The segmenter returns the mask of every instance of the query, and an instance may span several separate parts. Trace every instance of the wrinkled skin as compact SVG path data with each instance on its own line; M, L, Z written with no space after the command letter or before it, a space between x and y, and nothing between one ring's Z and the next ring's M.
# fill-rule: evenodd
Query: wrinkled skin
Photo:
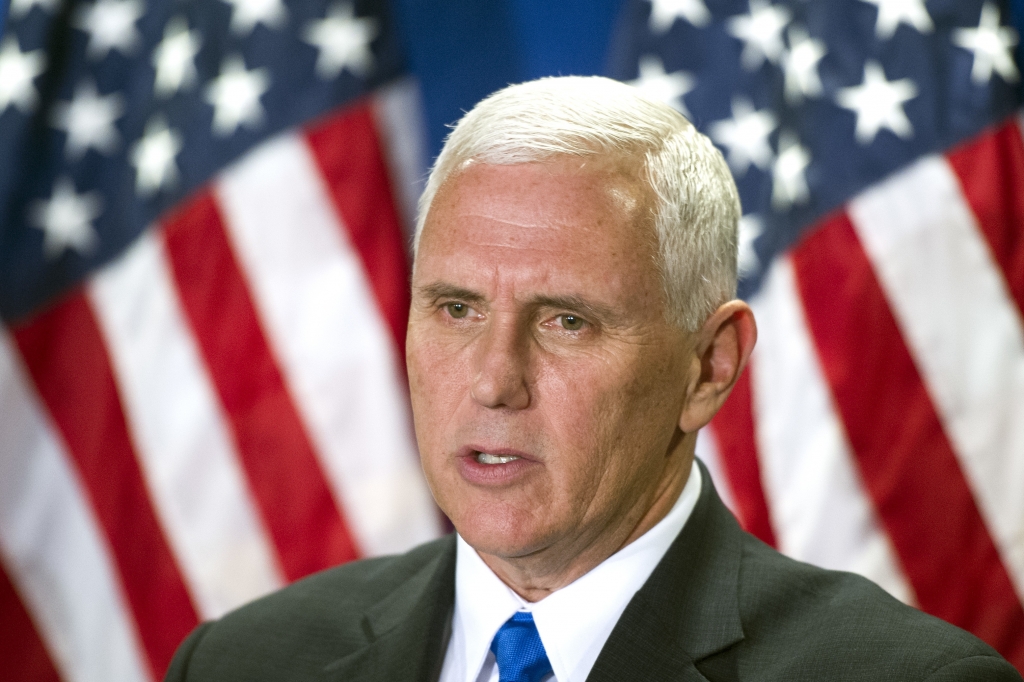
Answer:
M576 579L658 522L673 505L689 474L696 434L722 403L752 347L755 333L750 309L737 300L726 304L694 335L667 323L648 194L627 166L569 159L508 166L472 164L447 181L437 193L424 228L414 271L407 354L414 415L424 471L439 506L495 573L526 599L536 600ZM479 462L479 451L509 459L494 465Z

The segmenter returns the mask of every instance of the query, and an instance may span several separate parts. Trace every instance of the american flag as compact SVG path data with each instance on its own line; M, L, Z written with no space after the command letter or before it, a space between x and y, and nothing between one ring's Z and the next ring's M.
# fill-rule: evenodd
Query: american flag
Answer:
M190 627L313 570L360 556L399 551L441 531L416 465L401 359L406 302L406 232L424 168L419 103L385 2L12 0L0 42L0 497L0 678L16 680L155 680ZM610 61L613 73L682 109L719 144L736 173L744 204L741 290L759 315L760 339L751 369L698 445L723 495L747 528L793 557L865 574L902 599L977 633L1024 669L1024 166L1014 33L1006 4L959 0L635 0L627 0Z
M845 0L830 2L751 0L639 0L629 3L614 57L615 74L686 113L724 152L741 191L741 292L753 305L761 333L750 367L701 440L699 450L744 527L787 554L818 565L862 573L902 600L977 634L1024 671L1024 165L1015 28L1010 27L1009 6L989 0Z
M13 0L0 43L0 395L0 678L5 680L146 681L161 678L177 645L195 625L311 572L359 557L403 550L441 533L441 521L419 471L406 395L403 350L407 296L406 230L423 167L415 84L407 80L388 6L381 2L248 0L193 2Z

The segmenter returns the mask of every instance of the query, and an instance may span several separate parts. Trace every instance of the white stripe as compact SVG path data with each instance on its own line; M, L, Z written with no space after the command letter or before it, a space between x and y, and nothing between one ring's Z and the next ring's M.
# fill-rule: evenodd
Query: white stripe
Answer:
M282 365L287 382L361 550L370 555L404 550L437 534L439 522L418 464L407 403L394 346L370 289L361 262L349 244L309 148L302 138L289 134L269 142L224 173L216 189L233 245L247 277L266 331Z
M104 537L70 464L24 374L7 333L0 328L0 413L3 417L0 440L0 555L62 678L70 682L143 682L151 676Z
M906 603L914 599L912 590L900 567L890 541L880 525L853 461L853 456L812 343L789 258L777 258L753 304L760 334L751 365L756 434L766 498L780 550L792 557L828 568L851 571L864 575Z
M943 157L929 157L856 199L849 207L850 217L879 278L893 312L920 371L988 527L1019 595L1024 598L1024 334L1020 315L951 168Z
M192 594L204 618L216 618L239 605L280 587L284 582L270 539L262 526L225 425L225 419L178 300L161 239L152 230L140 238L122 257L95 277L87 289L107 344L126 415L152 501Z
M374 117L383 145L394 190L408 238L412 237L417 211L417 203L424 188L428 163L426 147L426 129L418 80L405 76L375 90L372 99L372 106Z
M728 477L722 465L718 443L712 426L708 426L699 430L696 445L696 455L707 467L719 496L725 505L736 514L735 497Z

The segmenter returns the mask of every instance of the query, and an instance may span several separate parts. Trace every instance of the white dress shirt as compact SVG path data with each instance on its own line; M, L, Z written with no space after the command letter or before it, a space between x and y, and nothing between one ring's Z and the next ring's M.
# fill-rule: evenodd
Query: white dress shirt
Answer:
M451 634L439 682L498 682L498 670L490 645L500 626L518 610L531 612L554 672L544 680L560 682L584 682L613 629L632 597L646 581L686 523L698 499L701 487L700 468L694 463L684 489L668 514L651 529L574 582L552 593L537 603L526 602L500 580L460 535L457 539L456 594Z

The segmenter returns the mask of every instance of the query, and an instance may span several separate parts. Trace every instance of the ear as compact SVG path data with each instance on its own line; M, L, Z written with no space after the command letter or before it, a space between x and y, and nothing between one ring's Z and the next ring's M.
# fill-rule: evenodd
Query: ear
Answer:
M738 378L745 367L756 341L757 331L753 312L744 301L732 300L719 307L706 321L697 334L692 358L693 372L687 387L687 399L679 421L679 429L685 433L695 432L709 422L725 401Z

